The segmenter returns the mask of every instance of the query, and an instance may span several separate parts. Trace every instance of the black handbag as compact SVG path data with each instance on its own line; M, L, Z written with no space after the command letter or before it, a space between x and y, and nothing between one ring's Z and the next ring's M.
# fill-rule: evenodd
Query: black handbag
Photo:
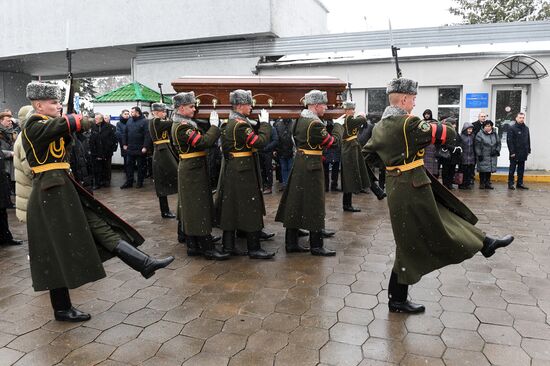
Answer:
M451 152L445 147L440 147L435 150L435 155L438 159L442 159L449 160L451 157Z

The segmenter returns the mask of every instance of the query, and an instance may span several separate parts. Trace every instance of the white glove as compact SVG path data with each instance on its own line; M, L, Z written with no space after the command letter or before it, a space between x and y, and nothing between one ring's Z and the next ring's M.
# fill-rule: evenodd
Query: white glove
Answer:
M259 119L260 123L269 123L269 114L266 109L262 109L260 112Z
M342 124L344 124L346 115L345 114L336 119L333 119L333 123L336 124L344 125Z
M210 125L219 127L220 125L220 120L218 115L216 111L212 111L210 114L209 119Z
M458 146L454 148L453 153L457 153L458 152L462 153L463 151L463 149L459 146Z

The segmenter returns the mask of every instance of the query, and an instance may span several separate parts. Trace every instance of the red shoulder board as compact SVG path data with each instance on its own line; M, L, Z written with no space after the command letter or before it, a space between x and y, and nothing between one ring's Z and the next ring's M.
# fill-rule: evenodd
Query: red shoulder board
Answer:
M234 119L238 122L236 123L246 123L246 121L242 119L238 118Z

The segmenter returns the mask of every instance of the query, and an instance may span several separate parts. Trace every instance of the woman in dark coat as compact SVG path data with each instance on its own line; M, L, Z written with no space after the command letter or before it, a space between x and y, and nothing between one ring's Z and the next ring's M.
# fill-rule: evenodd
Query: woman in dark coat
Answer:
M454 189L453 184L454 176L456 172L456 167L460 162L462 150L461 146L460 148L461 139L457 132L455 139L451 142L450 146L445 145L441 146L441 149L448 152L449 158L440 158L439 160L442 166L442 177L443 185L450 190ZM444 122L451 124L454 130L457 131L457 120L454 118L447 118Z
M473 185L473 179L475 172L475 165L476 159L475 155L474 142L475 136L473 132L474 130L472 123L465 122L460 135L461 141L462 154L461 159L460 170L463 174L463 183L459 185L459 189L471 189Z
M480 189L494 189L491 183L491 174L497 171L497 159L500 154L501 144L500 138L494 130L492 121L488 120L483 123L482 130L475 136L475 147L477 162L477 169L480 174Z

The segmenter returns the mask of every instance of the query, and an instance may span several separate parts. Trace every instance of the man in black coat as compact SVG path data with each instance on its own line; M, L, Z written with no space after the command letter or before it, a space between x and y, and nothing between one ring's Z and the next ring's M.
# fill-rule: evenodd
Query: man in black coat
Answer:
M0 150L0 174L0 197L0 246L22 245L22 241L14 239L10 231L8 221L8 217L6 209L11 206L10 192L11 192L9 179L7 174L3 174L5 167L5 157L4 153Z
M110 179L110 164L114 150L116 149L117 141L114 127L107 122L105 122L103 115L100 113L95 113L95 125L92 125L90 139L90 151L92 159L94 180L93 189L98 189L102 186L108 186Z
M137 163L138 177L136 188L140 188L143 187L143 181L145 177L145 161L148 148L147 147L151 144L148 126L148 121L144 116L140 108L134 106L131 110L131 117L128 121L122 137L123 145L123 150L126 151L127 157L127 181L119 188L123 189L132 187L134 180L134 172Z
M514 176L517 166L517 180L516 187L519 189L529 189L523 185L523 179L525 166L525 162L528 156L531 152L529 128L525 124L525 113L521 112L516 115L516 123L512 125L507 134L507 142L509 153L510 165L509 165L508 188L514 191Z
M126 152L123 148L123 137L125 133L126 125L129 119L130 115L128 110L125 109L121 111L118 122L116 125L115 131L116 137L120 146L121 153L124 163L124 171L127 176L127 156ZM128 181L128 175L126 179Z
M480 112L478 116L478 120L472 123L473 128L473 132L474 136L481 130L484 123L487 119L488 115L484 112Z

